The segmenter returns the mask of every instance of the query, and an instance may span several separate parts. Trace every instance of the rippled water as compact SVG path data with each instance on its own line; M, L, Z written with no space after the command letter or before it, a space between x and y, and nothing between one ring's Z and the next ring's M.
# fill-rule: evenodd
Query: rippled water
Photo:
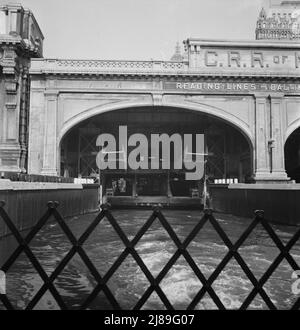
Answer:
M148 287L149 282L134 259L129 255L108 282L108 286L123 309L132 309ZM96 286L95 280L78 255L75 255L55 281L55 286L66 302L69 308L78 308ZM185 309L202 287L201 283L184 258L180 257L159 285L176 309ZM102 276L107 272L124 249L124 245L106 218L98 226L83 246L88 255ZM157 219L135 247L153 276L157 276L176 250L175 245ZM52 273L62 259L70 249L71 245L59 226L55 221L49 221L32 242L30 246L48 275ZM43 283L26 256L22 254L10 269L7 275L7 294L16 309L24 309ZM225 306L234 309L239 308L253 287L251 283L237 262L233 258L213 283L213 288ZM206 278L213 272L228 250L211 225L207 223L187 249ZM259 226L250 236L239 251L258 280L280 252L263 229ZM292 276L293 270L287 262L283 261L264 287L274 304L280 309L290 308L292 304L298 297L292 294L291 288L293 281ZM165 210L163 212L182 242L196 225L202 215L199 211L177 211ZM150 215L152 211L142 210L115 210L113 213L121 227L131 241ZM233 243L236 241L252 220L225 215L216 214L216 218ZM95 213L68 219L67 223L77 238L81 235L95 217ZM59 307L48 291L35 308L38 309L55 309ZM272 225L284 243L296 232L297 228ZM90 309L112 309L105 295L101 292L91 304ZM164 306L157 294L152 294L142 309L164 309ZM195 309L214 309L217 307L207 293ZM249 308L262 309L268 308L260 297L256 297ZM291 252L296 261L300 266L300 242ZM7 251L12 242L0 240L0 249Z

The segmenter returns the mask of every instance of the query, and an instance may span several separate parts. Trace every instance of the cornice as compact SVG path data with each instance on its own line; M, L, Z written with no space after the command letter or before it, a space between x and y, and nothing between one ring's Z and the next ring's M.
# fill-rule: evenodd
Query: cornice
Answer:
M70 79L80 77L85 77L89 78L93 77L100 78L98 77L117 79L130 78L137 79L172 78L206 78L240 79L280 80L284 81L291 80L298 80L300 76L298 72L289 68L282 70L270 68L263 69L259 68L233 68L203 67L195 68L190 66L188 61L179 62L165 61L153 61L97 60L56 59L32 59L31 62L30 74L33 76L50 76Z
M2 35L0 35L0 47L3 46L8 46L15 47L19 50L24 53L27 53L30 57L32 56L34 57L42 55L40 54L32 47L27 43L26 44L25 40L18 36Z
M4 35L0 35L0 45L3 44L17 45L17 44L21 45L25 47L26 44L25 43L22 38L18 36Z
M128 79L130 78L141 80L146 80L144 79L152 80L157 78L161 79L165 78L174 79L178 78L183 79L195 79L204 78L211 79L244 80L251 79L267 81L277 81L300 80L299 74L292 74L294 73L286 74L279 73L274 72L274 74L251 73L229 72L222 73L220 72L212 72L199 70L195 71L177 72L162 72L158 71L154 72L129 72L89 71L90 72L83 71L71 72L46 70L41 72L37 72L30 70L30 74L33 76L37 75L45 77L49 76L55 79L57 78L62 79L78 79L78 77L85 79L98 78L118 80L117 79Z
M274 40L270 41L266 40L239 40L213 39L215 40L208 39L204 39L190 38L185 41L186 44L203 46L204 47L223 47L246 48L251 48L255 49L257 48L272 49L276 48L277 49L300 49L300 43L282 40Z

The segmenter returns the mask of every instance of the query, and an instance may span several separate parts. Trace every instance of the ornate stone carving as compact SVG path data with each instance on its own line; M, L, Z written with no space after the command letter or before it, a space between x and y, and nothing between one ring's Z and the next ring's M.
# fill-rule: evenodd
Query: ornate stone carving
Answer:
M286 39L295 41L300 40L300 23L299 19L300 15L300 5L299 1L297 2L282 1L281 5L272 5L267 12L263 7L260 13L257 22L256 35L256 39L259 40L269 39L276 40Z
M73 73L76 74L108 74L114 72L121 74L136 73L140 73L165 72L165 71L172 72L177 72L180 70L185 71L189 68L186 62L174 62L152 61L114 61L92 60L49 60L36 61L32 61L31 73L39 73L43 72L51 74Z
M27 148L28 140L27 136L29 111L29 78L28 74L30 58L37 57L42 55L42 44L43 36L32 14L29 10L24 10L19 4L10 4L5 6L0 5L0 13L4 11L8 14L2 15L4 22L0 36L0 52L1 78L4 81L3 88L0 92L4 100L4 105L1 118L2 126L0 132L0 170L7 171L25 172L26 168Z

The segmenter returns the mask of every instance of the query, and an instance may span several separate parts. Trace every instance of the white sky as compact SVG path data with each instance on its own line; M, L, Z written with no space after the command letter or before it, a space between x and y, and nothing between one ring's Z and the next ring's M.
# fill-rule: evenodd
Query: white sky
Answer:
M174 48L177 41L181 42L189 37L221 39L254 39L256 22L261 6L269 3L269 0L83 0L26 0L20 1L0 0L0 4L19 2L24 6L32 10L40 26L45 37L44 44L44 57L59 58L123 59L142 60L157 59L168 60L174 52ZM271 0L275 3L280 0Z

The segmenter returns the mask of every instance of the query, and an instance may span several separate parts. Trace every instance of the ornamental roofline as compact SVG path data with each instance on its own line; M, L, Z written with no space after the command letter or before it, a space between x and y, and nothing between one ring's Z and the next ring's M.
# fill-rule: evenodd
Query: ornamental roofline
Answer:
M187 51L188 61L168 61L154 60L148 61L136 60L102 60L92 59L88 60L80 59L32 59L30 73L33 75L58 75L62 76L81 75L110 76L114 77L119 76L133 76L138 77L147 75L152 76L177 76L228 77L259 77L262 79L276 77L282 79L287 78L300 79L299 71L300 69L300 43L295 43L275 41L268 42L261 40L252 41L246 40L218 40L189 38L184 43Z
M287 1L282 1L282 2L278 4L274 4L270 7L274 7L278 8L277 7L281 8L285 6L298 6L300 5L300 1L291 1L285 0Z
M32 56L36 56L37 54L32 48L30 44L26 43L21 37L17 36L4 35L0 35L0 46L7 45L7 46L11 46L27 55L32 58Z
M29 14L27 15L30 15L35 25L35 28L37 28L39 33L44 41L45 38L39 25L32 11L28 8L24 8L24 12L27 13Z
M263 80L268 79L280 79L284 80L293 79L299 80L299 73L294 70L285 70L284 72L276 70L247 70L240 69L232 70L224 70L222 71L218 68L190 68L188 62L154 61L113 61L91 60L78 60L32 59L31 62L30 74L33 76L37 75L41 76L59 76L64 77L91 76L100 77L98 76L109 77L133 77L137 78L152 77L178 77L183 78L187 77L192 78L230 78L235 79L258 78Z
M300 49L300 42L292 42L289 40L269 40L271 41L265 40L238 40L216 39L194 38L189 38L183 42L186 44L190 44L202 46L228 47L245 47L268 48L275 48L282 49L280 48L291 49Z
M27 14L30 15L35 25L35 27L38 31L44 41L44 36L38 23L31 9L24 7L19 3L12 3L10 4L0 4L0 10L8 10L13 9L22 11Z
M29 52L31 57L42 57L43 53L43 46L44 36L31 10L22 8L24 7L20 4L5 4L0 6L0 18L2 22L0 32L0 44L20 44L22 48ZM15 38L17 40L15 42L11 39Z

